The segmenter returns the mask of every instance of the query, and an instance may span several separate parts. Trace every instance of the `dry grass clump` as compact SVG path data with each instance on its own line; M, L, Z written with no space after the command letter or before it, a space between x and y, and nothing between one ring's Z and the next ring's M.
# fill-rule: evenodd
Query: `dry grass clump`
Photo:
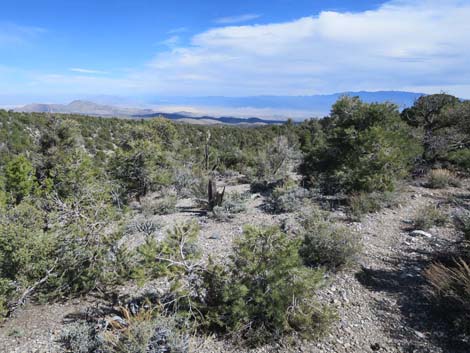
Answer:
M470 269L469 262L461 258L449 266L441 263L436 263L432 265L426 270L424 274L431 286L431 292L438 305L442 307L453 320L455 325L466 332L470 332Z
M363 215L370 213L376 212L384 208L391 208L397 206L399 202L398 193L396 192L384 191L386 192L376 192L368 193L362 192L354 194L348 197L349 212L349 216L354 220L360 220Z
M448 217L440 208L435 205L428 205L419 209L416 215L413 220L413 224L416 229L424 230L428 230L434 226L442 226L446 224Z
M455 175L450 171L446 169L438 168L440 169L435 169L431 170L428 174L428 181L427 185L428 187L437 189L444 188L451 186L456 186L456 187L460 185L459 181Z

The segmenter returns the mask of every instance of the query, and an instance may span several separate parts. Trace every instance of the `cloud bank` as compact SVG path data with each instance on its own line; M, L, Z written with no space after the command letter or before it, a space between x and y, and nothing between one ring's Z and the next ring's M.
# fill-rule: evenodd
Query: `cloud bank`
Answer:
M178 80L185 93L190 93L192 87L197 87L204 94L223 92L234 95L245 94L305 94L351 90L408 89L433 90L437 88L451 91L455 88L470 96L470 48L467 44L470 40L470 1L445 1L426 0L421 1L392 1L375 10L357 13L323 12L318 15L301 18L291 22L262 25L234 26L212 29L192 37L191 46L179 48L157 55L150 64L154 76L170 84L172 90L177 89L173 81Z

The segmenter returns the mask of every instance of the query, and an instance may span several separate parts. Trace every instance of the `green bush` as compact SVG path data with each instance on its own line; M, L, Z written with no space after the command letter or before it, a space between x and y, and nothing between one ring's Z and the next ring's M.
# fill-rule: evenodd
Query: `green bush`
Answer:
M171 171L167 163L165 154L162 150L160 145L147 141L137 140L132 142L128 149L124 150L119 150L110 164L110 172L115 179L120 182L127 194L127 196L134 195L138 198L145 196L148 192L157 191L161 188L167 186L171 183Z
M321 271L303 267L299 252L299 242L291 239L276 228L260 229L246 226L242 239L237 240L228 265L224 266L211 264L205 274L204 285L206 292L204 305L202 310L205 318L204 325L209 329L231 334L244 338L249 345L257 345L296 331L301 335L312 336L323 330L328 316L325 311L313 302L314 293L323 281Z
M468 172L470 171L470 148L465 148L467 149L462 149L455 151L450 152L448 156L448 159L455 165L465 171Z
M432 166L448 160L449 154L462 148L468 147L469 128L470 118L470 106L466 101L461 101L456 97L446 94L441 94L424 95L416 100L413 106L402 111L401 115L403 120L407 122L410 126L417 128L418 135L423 148L422 161L426 164Z
M345 227L336 224L331 221L318 210L314 210L310 215L306 216L302 223L303 229L303 240L300 250L300 254L305 264L309 266L316 267L321 266L331 270L336 270L350 265L354 263L361 248L361 240L359 235Z
M255 178L260 181L264 181L271 182L285 177L290 169L292 162L300 157L299 153L286 136L280 136L275 138L263 149L258 152L257 163L255 172Z
M12 159L5 167L5 186L6 192L10 194L15 203L20 203L22 199L31 194L37 186L37 182L35 174L35 170L30 161L25 156L21 155Z
M175 225L172 229L168 230L166 236L160 241L155 238L153 232L146 234L145 242L136 249L138 261L138 263L133 269L133 277L142 283L150 278L158 278L169 275L174 276L177 280L184 274L186 269L182 264L197 260L201 255L199 247L197 243L199 234L199 226L195 222L179 225Z
M55 268L55 250L57 246L57 239L51 234L44 232L43 227L45 214L34 207L33 205L23 202L0 215L0 312L6 313L8 304L12 304L17 300L20 295L36 282L43 278L47 278L48 271Z
M383 191L390 191L394 189L396 181L406 175L413 161L420 152L419 141L414 140L411 135L411 130L401 120L397 107L392 104L368 104L361 102L358 98L343 97L336 102L329 117L324 120L323 125L324 139L319 140L319 144L313 146L307 152L300 167L301 172L306 180L316 182L322 191L326 193L344 193Z

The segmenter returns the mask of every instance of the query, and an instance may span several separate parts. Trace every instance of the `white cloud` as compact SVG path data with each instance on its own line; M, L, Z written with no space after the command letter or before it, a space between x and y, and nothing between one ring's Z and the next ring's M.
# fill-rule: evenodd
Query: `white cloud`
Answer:
M214 20L215 23L220 24L231 24L247 22L261 17L261 15L257 14L243 14L243 15L224 17L218 18Z
M171 48L177 46L180 42L180 37L177 35L173 35L158 43L167 46Z
M170 30L166 32L169 34L173 34L182 33L188 31L188 28L186 27L178 27L176 28L170 29Z
M39 27L31 26L18 25L13 23L7 22L0 22L0 46L7 45L16 45L28 43L32 39L38 35L47 31L43 28Z
M106 74L109 72L98 70L87 69L81 68L70 68L69 70L73 72L81 73L86 74Z

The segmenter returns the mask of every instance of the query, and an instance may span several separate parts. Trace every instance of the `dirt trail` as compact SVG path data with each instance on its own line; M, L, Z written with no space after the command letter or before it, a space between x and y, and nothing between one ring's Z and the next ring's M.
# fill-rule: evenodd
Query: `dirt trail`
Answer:
M383 210L379 213L366 216L361 223L350 224L364 236L364 250L356 270L339 275L321 295L337 306L340 320L336 324L329 336L321 343L304 347L301 351L310 352L424 352L457 353L470 352L470 346L464 346L458 339L452 340L446 333L448 329L443 320L432 315L426 295L426 284L421 272L432 262L432 256L455 242L453 230L448 228L431 229L430 233L432 237L410 235L409 223L419 208L425 205L445 201L446 194L412 186L404 196L404 202L398 208Z

